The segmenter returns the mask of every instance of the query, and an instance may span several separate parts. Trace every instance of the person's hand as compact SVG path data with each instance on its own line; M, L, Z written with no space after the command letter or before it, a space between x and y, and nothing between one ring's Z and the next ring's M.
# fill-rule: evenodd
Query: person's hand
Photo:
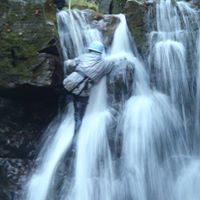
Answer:
M73 66L74 65L74 61L70 59L69 58L66 62L65 60L65 64L68 66Z

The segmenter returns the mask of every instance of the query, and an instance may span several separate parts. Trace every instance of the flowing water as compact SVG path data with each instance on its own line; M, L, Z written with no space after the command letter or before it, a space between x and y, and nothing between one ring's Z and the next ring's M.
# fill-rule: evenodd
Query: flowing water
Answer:
M64 118L59 123L55 136L47 140L39 156L40 160L27 186L26 200L130 200L198 200L200 195L198 186L200 185L200 162L198 145L200 141L199 127L200 105L200 94L199 90L200 84L200 37L197 11L188 3L180 1L162 0L155 2L156 22L149 32L149 44L148 69L138 55L133 39L130 35L126 22L125 16L121 14L115 16L121 19L113 37L113 42L108 51L107 59L111 61L124 60L130 63L134 71L134 82L132 86L132 95L123 105L123 110L115 116L112 106L108 101L106 78L104 78L92 89L89 101L77 139L77 144L75 148L75 157L72 161L72 173L64 176L60 185L56 190L56 196L52 195L58 166L63 162L63 158L69 150L74 130L73 106L68 106L68 112L62 114ZM94 40L102 40L101 34L97 29L91 28L84 12L65 10L57 14L59 36L63 53L64 61L79 55L83 53L90 42ZM120 139L120 148L112 148L111 137ZM115 128L109 131L113 124Z
M27 190L26 199L33 200L43 200L47 198L48 196L48 192L53 189L52 188L52 182L54 182L54 175L59 163L64 155L67 151L70 146L74 133L74 124L73 107L71 103L69 106L68 112L64 114L64 118L56 132L54 133L55 135L52 140L47 138L47 142L44 144L45 150L41 151L41 152L38 158L42 160L41 161L38 166L38 167L32 176L27 186Z
M27 200L42 200L54 198L51 194L53 193L54 189L54 184L55 176L58 166L61 161L63 157L68 151L71 144L74 133L74 109L73 104L69 104L66 109L68 112L62 114L64 119L60 122L58 129L50 139L46 138L46 142L43 147L38 157L39 162L38 166L29 181L26 187L25 195ZM101 34L97 29L91 28L88 24L86 20L86 13L76 10L74 11L68 10L64 11L60 11L57 15L59 36L60 36L60 41L63 52L64 61L71 57L69 56L77 56L83 53L88 45L94 40L98 40L101 41ZM91 116L90 120L97 117L99 118L95 124L94 129L100 130L99 126L103 126L107 123L108 115L109 115L108 111L104 111L105 107L105 95L102 96L101 92L97 92L100 93L99 101L91 100L88 106L88 109L95 109L95 113ZM96 115L99 110L103 112L102 114ZM67 50L71 48L71 53ZM95 94L93 98L99 95ZM104 130L101 134L105 134ZM63 67L66 69L66 66Z

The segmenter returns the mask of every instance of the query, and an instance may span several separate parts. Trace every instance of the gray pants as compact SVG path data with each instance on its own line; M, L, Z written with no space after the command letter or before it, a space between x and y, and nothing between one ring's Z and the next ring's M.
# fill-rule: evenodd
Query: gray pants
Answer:
M59 93L60 99L59 97L59 102L60 110L64 110L62 109L68 104L72 102L73 102L75 111L74 113L75 123L75 134L77 133L81 125L82 121L82 119L84 115L88 101L89 97L83 97L75 95L69 92L62 86L63 87L59 87L56 91L58 95Z

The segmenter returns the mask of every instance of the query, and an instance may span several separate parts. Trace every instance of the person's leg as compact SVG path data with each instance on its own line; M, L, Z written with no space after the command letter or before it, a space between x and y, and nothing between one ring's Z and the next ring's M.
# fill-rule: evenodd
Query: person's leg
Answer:
M86 108L86 107L88 103L88 98L90 97L86 97L74 96L74 100L75 116L74 114L75 120L75 134L77 133L80 128L82 121Z
M64 88L63 84L59 84L61 85L57 85L54 89L55 94L58 95L58 103L59 113L63 113L66 107L66 105L67 105L72 102L74 101L74 96L70 93Z

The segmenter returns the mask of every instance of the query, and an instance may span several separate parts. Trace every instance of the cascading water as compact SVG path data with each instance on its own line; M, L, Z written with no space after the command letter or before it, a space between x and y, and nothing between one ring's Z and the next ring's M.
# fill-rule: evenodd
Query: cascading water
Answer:
M63 158L64 154L68 149L71 143L72 137L73 139L74 130L74 126L73 107L71 104L69 107L69 111L68 116L65 112L65 117L63 121L61 123L55 135L51 141L47 141L44 147L46 151L43 150L39 156L39 159L42 159L41 162L31 178L27 186L28 187L26 197L27 200L44 200L49 197L48 196L48 192L53 189L52 186L54 179L55 172L58 166L60 160Z
M153 87L169 95L170 99L170 103L174 105L181 117L184 130L179 129L179 142L176 146L176 152L171 156L168 159L172 169L176 169L170 182L171 188L168 192L172 195L168 197L164 195L157 199L173 199L177 200L182 199L198 199L199 192L196 188L191 186L193 184L199 184L198 174L199 172L199 162L195 155L199 152L196 147L199 142L199 138L197 133L199 129L198 103L199 99L198 94L199 87L198 84L199 80L196 76L198 65L198 45L197 38L199 30L198 15L196 10L192 9L189 3L181 1L162 0L156 3L156 17L157 27L150 33L149 42L150 49L149 60L149 64L151 68ZM196 78L197 78L197 90L196 94L194 88L196 88ZM168 182L168 176L164 182ZM196 95L196 107L195 104L195 95ZM183 163L180 165L177 163Z
M63 113L63 119L54 137L47 141L45 146L40 155L42 159L28 184L27 200L45 200L49 199L64 200L165 200L197 200L200 194L196 186L200 184L199 174L200 170L200 163L198 153L192 148L196 135L199 130L199 107L200 97L199 93L200 73L196 77L197 67L200 72L200 60L198 54L190 49L193 45L200 53L200 41L197 46L196 36L199 28L196 11L192 9L188 3L168 0L161 0L156 3L156 28L149 33L149 59L150 73L149 75L137 53L132 39L131 41L124 14L117 15L121 22L116 30L107 58L109 61L124 60L132 64L134 71L134 83L132 87L132 96L126 101L122 111L117 118L112 115L112 106L107 101L106 79L104 78L92 89L89 101L78 136L75 159L73 163L73 173L63 178L61 186L57 190L57 195L51 196L57 168L68 149L72 139L74 127L73 116L73 105L67 113ZM85 51L85 47L93 40L102 40L101 35L96 29L91 29L85 17L85 12L76 11L62 11L57 14L59 36L63 52L64 60L80 55ZM121 144L120 152L115 152L115 148L110 148L110 142L108 138L108 132L113 137L120 138ZM108 130L114 122L117 127L111 134ZM195 91L192 86L197 83L197 92L195 104ZM192 119L196 123L194 128L191 123ZM193 134L193 140L189 140L190 134Z
M177 107L180 111L182 117L184 121L185 130L188 130L187 124L188 118L188 114L191 113L191 109L195 109L188 105L192 105L194 101L194 94L193 87L191 87L193 80L193 74L195 70L196 63L194 61L197 54L192 50L196 45L196 37L195 30L198 29L197 17L197 13L190 7L188 3L184 2L177 2L169 0L160 0L156 5L156 21L157 25L156 30L152 30L150 33L149 42L150 49L149 60L149 64L151 67L151 71L153 75L153 79L155 79L151 81L154 82L156 89L157 89L169 95L172 101Z
M73 58L78 56L85 52L86 48L85 47L89 46L90 42L95 40L100 41L102 37L100 32L97 29L90 27L88 20L86 18L86 13L76 10L70 11L72 10L68 10L66 11L64 10L57 13L58 29L59 37L63 55L65 61L69 58ZM66 72L66 65L64 68Z
M82 199L89 200L94 199L98 200L103 199L108 200L112 198L114 191L114 177L110 150L108 142L107 137L106 127L112 122L112 116L107 107L106 98L106 83L104 78L98 86L94 87L91 94L89 104L86 111L79 134L78 140L76 161L74 182L68 194L64 193L61 199L65 200L70 199L77 200Z

